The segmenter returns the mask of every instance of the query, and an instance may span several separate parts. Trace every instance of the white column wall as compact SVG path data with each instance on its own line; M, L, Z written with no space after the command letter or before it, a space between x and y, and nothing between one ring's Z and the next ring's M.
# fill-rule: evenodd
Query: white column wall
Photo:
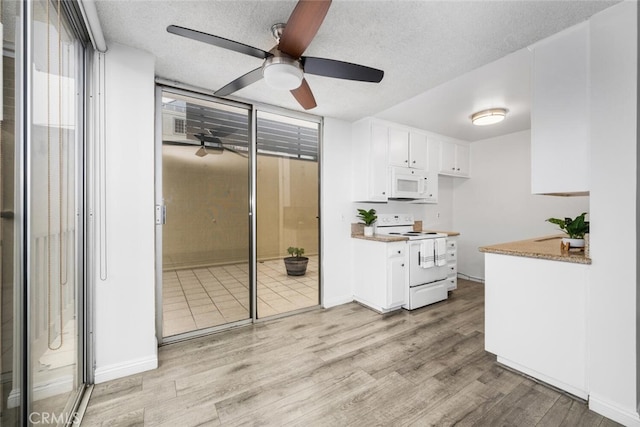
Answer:
M95 382L99 383L157 367L157 345L155 333L154 271L155 267L154 238L154 57L145 52L113 43L105 55L106 71L106 210L102 219L97 204L91 207L95 224L106 221L106 242L101 249L98 240L94 240L94 312ZM106 281L102 279L99 262L101 250L106 250ZM98 170L94 167L91 171L96 182ZM95 200L100 199L96 188Z
M640 419L636 411L637 396L636 391L636 302L637 284L636 265L638 261L636 224L637 174L637 2L625 1L594 16L591 20L591 163L591 257L593 261L591 271L589 317L589 352L590 408L623 424L640 426Z
M355 209L350 201L351 189L351 123L331 118L324 118L322 162L322 199L321 203L322 237L322 258L323 306L327 308L333 306L353 301L352 259L350 231L355 214Z

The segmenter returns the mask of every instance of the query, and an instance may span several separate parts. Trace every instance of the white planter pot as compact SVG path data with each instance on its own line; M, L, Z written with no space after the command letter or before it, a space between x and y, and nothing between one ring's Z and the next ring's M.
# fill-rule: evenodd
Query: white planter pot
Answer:
M374 234L374 227L372 226L365 226L364 229L364 236L368 237L372 237Z
M584 239L583 239L582 239L562 238L562 242L565 243L569 243L571 249L572 248L581 248L585 246L585 242Z

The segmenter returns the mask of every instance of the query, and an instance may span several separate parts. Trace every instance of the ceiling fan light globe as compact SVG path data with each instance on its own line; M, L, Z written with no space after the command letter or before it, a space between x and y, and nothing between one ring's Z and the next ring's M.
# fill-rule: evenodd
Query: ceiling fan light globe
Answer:
M263 68L263 77L268 85L276 89L287 90L292 90L300 87L304 75L303 71L297 62L293 60L282 60L285 58L275 58L274 56L273 61L267 60Z

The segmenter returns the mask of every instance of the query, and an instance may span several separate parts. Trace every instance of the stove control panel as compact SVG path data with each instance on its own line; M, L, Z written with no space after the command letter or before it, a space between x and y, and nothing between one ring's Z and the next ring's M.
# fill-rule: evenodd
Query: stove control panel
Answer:
M378 218L377 223L378 226L406 226L414 224L414 217L410 214L378 214Z

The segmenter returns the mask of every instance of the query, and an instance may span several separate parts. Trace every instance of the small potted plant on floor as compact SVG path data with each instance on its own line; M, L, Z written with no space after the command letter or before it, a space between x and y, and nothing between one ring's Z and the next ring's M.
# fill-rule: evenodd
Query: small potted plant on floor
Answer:
M308 257L303 257L304 252L304 248L290 247L286 250L290 256L284 258L285 268L286 266L287 275L292 276L303 276L306 272L308 261Z
M376 211L373 209L367 210L361 209L357 209L358 213L357 217L362 220L365 226L364 229L364 236L371 237L374 233L374 229L373 225L377 219Z
M555 218L550 218L545 221L558 225L562 231L566 233L569 237L561 239L564 244L569 244L569 248L583 248L585 245L584 238L586 233L589 233L589 221L585 220L586 211L580 215L573 219L567 217L563 219Z

